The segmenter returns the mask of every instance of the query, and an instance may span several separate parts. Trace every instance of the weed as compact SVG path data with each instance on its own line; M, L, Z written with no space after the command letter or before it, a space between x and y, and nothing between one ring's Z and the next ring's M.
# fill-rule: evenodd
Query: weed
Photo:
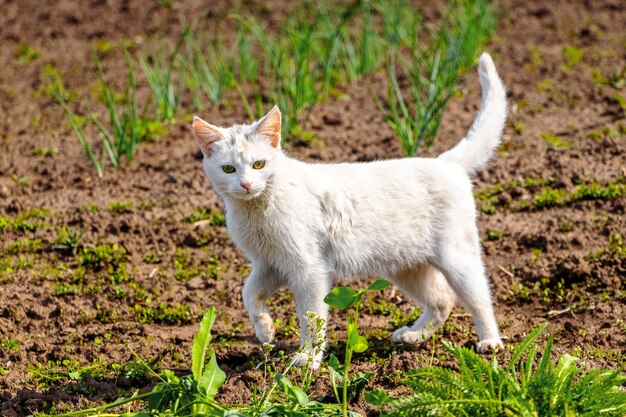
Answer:
M203 208L199 208L194 210L191 214L182 219L184 222L193 223L202 222L206 222L212 226L225 226L225 214L211 210L207 211L207 210Z
M122 264L127 261L127 253L124 248L115 244L105 244L101 245L86 245L83 250L79 258L79 264L93 271L98 271L109 267L114 267Z
M521 123L517 122L513 122L515 123L512 123L512 127L515 132L520 135L523 133L524 127Z
M488 230L486 236L487 240L492 241L496 241L500 239L504 234L504 232L500 230L492 229L494 230Z
M571 231L574 230L574 226L571 222L567 221L565 221L559 225L559 231L566 233Z
M548 79L545 79L541 81L536 85L536 90L539 92L546 92L552 90L552 89L554 85L552 80Z
M150 250L144 257L144 262L151 264L157 264L161 263L161 259L158 252L154 250Z
M595 69L592 72L592 76L594 81L599 84L605 84L610 86L616 89L620 89L626 85L626 65L621 68L617 68L613 70L613 72L607 75L602 74L599 70Z
M172 304L168 303L160 303L154 308L147 305L137 304L130 310L134 312L135 319L143 323L160 323L172 325L177 325L188 323L191 321L191 310L188 305L176 303Z
M90 114L89 120L98 128L102 145L102 155L97 156L91 143L88 139L80 118L69 108L63 83L59 75L56 75L56 88L53 95L63 110L79 142L87 154L99 177L103 176L106 157L114 167L119 167L124 156L128 162L132 160L137 146L142 140L153 138L164 132L163 126L157 121L148 120L139 114L138 103L136 95L136 83L134 75L134 68L130 57L126 54L127 70L128 76L125 90L122 96L125 104L120 108L118 104L118 96L109 85L105 78L99 58L94 53L94 62L98 73L102 95L102 100L108 114L108 126L94 113Z
M16 48L16 58L17 62L22 63L29 63L41 57L41 52L33 48L29 45L25 43L19 43Z
M9 351L16 351L18 350L20 346L20 342L9 337L4 337L0 343L0 347L2 350Z
M281 319L275 319L276 334L281 337L288 338L297 334L298 330L298 321L297 316L291 315L286 323Z
M4 249L4 253L8 254L15 255L23 253L36 253L40 252L44 250L44 246L42 240L38 238L32 239L25 238L20 240L14 241L8 244L6 248Z
M530 55L532 63L531 64L527 64L526 69L531 72L536 71L544 66L544 61L542 53L536 45L528 45L528 51Z
M20 176L17 174L12 174L11 177L12 180L17 186L24 187L28 186L30 184L30 180L29 177L25 176Z
M68 254L76 255L78 250L82 246L82 242L84 237L84 232L78 232L69 228L66 226L64 226L59 234L54 241L54 249L62 252Z
M143 72L156 98L156 115L158 120L162 120L168 123L174 123L177 111L180 101L181 89L179 85L176 85L177 81L174 77L174 72L178 54L185 37L181 35L169 57L166 57L162 51L151 53L148 57L140 56L139 62Z
M324 301L332 307L343 310L354 307L354 314L347 314L347 339L345 351L345 359L342 367L337 359L332 353L329 362L329 368L334 391L338 401L339 399L335 381L340 379L343 383L341 403L344 417L347 416L349 370L353 353L361 353L368 349L368 343L366 338L358 333L359 308L362 298L367 291L380 291L391 284L387 281L380 279L377 280L367 288L356 291L349 287L343 286L335 288L325 297Z
M50 147L38 147L33 149L33 154L36 155L48 157L52 157L58 154L60 148L53 146Z
M107 207L110 212L118 213L129 212L132 207L134 207L134 202L130 201L121 201L117 202L111 202Z
M613 96L614 100L618 103L622 111L622 117L626 117L626 98L620 94L619 93L615 93Z
M188 27L183 30L182 36L182 47L179 57L181 68L184 72L184 77L185 87L189 90L195 107L198 112L205 107L201 95L202 91L211 104L218 105L223 94L224 84L229 84L233 76L229 67L223 62L224 58L217 51L221 44L221 40L217 38L214 45L210 43L206 45L199 42L194 31Z
M612 182L603 187L596 183L578 185L570 196L570 200L574 201L585 200L610 200L626 196L626 184L622 183L616 183Z
M552 146L552 148L557 150L569 148L571 145L570 143L562 139L555 135L550 134L550 133L545 132L541 134L541 139L548 143Z
M412 58L409 64L398 55L393 55L387 70L388 88L387 93L388 113L384 110L380 100L374 95L381 113L385 114L387 122L399 138L405 154L409 156L415 156L422 145L431 146L439 128L445 107L456 91L456 82L460 73L471 65L480 46L489 36L495 25L494 13L489 3L484 1L461 1L452 3L439 32L433 37L428 48L411 43ZM409 84L410 100L403 96L397 80L396 59L400 59L402 74Z
M565 46L563 50L563 54L565 62L560 68L565 71L569 71L571 69L575 66L581 63L583 59L583 49L578 47L572 46Z
M626 259L626 245L624 245L623 237L619 234L609 236L608 243L607 247L587 255L587 260L592 263L599 262L602 258L607 259L606 258L615 260Z
M536 357L539 348L533 343L548 324L544 324L531 332L520 344L514 352L508 366L504 368L500 366L495 358L490 362L471 350L444 342L444 348L455 358L459 370L433 366L409 372L405 381L417 393L407 398L391 399L383 391L366 397L376 405L388 404L393 411L384 415L394 416L433 415L495 415L592 416L598 415L621 416L626 410L626 393L620 387L626 380L619 370L611 371L595 369L583 374L582 369L576 366L579 359L566 354L559 357L556 367L551 362L553 338L549 338L539 362Z
M533 201L534 206L540 209L543 209L563 204L565 200L567 194L565 190L559 189L554 189L550 187L546 187L542 192L534 196Z

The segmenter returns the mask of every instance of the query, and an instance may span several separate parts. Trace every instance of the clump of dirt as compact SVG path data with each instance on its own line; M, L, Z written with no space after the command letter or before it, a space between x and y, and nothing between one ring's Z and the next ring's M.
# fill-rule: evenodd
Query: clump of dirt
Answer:
M45 65L55 65L71 91L88 94L98 78L90 58L97 41L119 46L131 39L139 52L160 34L173 38L182 30L179 16L203 18L209 27L228 12L229 2L184 1L169 9L149 0L131 2L101 1L79 7L67 0L50 3L8 0L3 2L0 23L0 227L2 254L0 261L0 372L0 415L23 416L37 410L72 409L117 398L119 389L151 387L133 352L154 365L185 373L190 363L189 352L199 317L212 304L219 309L214 335L218 361L229 377L218 398L227 403L249 401L252 391L264 383L256 365L264 359L239 297L250 264L233 245L220 218L221 204L204 179L198 150L187 122L178 122L159 141L141 144L135 160L98 178L55 101L46 92ZM573 3L502 0L500 25L488 48L509 91L509 123L496 158L475 180L486 266L493 283L496 313L507 343L516 344L537 324L547 321L558 353L567 352L583 357L585 366L622 367L626 356L625 236L625 197L566 201L540 207L536 200L574 192L579 184L623 184L626 173L626 114L615 97L626 96L626 87L603 82L626 64L626 10L618 0ZM343 89L343 97L315 105L309 128L318 139L316 146L293 145L287 151L301 159L320 161L363 161L402 156L402 149L371 98L371 91L386 91L385 73L379 72ZM438 336L411 350L391 343L390 332L412 316L411 304L397 291L389 289L365 303L361 327L374 346L355 359L354 372L372 372L367 389L382 388L397 396L408 393L394 375L428 363L447 363L439 342L443 339L470 346L475 339L471 318L459 308ZM422 150L423 156L434 156L454 145L466 133L481 100L476 74L471 70L464 78L461 93L451 101L434 148ZM282 291L270 304L279 325L274 365L299 345L291 294ZM203 111L203 118L221 126L245 121L243 106L233 98L228 105ZM112 84L125 82L125 56L119 47L101 57ZM341 357L345 317L334 311L328 330L334 335L330 350ZM271 0L263 11L271 25L283 18L288 2ZM41 54L29 62L17 62L19 44L30 46ZM353 401L354 409L369 416L378 412L359 395ZM329 394L328 381L321 376L312 390L319 398ZM150 87L139 78L138 94L146 98ZM93 369L76 382L67 372ZM567 58L573 50L581 59ZM510 350L498 354L506 361ZM50 156L40 150L57 149ZM423 6L435 11L437 3Z

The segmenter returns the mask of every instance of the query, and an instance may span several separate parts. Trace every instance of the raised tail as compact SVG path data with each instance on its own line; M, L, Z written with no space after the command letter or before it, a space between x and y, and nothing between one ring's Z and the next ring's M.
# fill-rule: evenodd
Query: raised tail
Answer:
M480 56L478 69L482 93L481 105L477 116L467 134L455 147L440 155L439 158L450 160L463 166L468 174L472 175L486 166L501 139L507 112L506 91L498 75L493 61L490 55L485 52Z

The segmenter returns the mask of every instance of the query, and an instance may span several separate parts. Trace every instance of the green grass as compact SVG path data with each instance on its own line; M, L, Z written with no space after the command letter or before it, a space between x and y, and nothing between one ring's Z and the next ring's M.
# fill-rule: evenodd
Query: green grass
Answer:
M196 111L201 111L207 107L206 100L213 106L218 106L224 94L224 90L234 84L234 77L231 69L226 64L223 57L218 51L221 47L222 42L219 37L205 42L190 27L183 29L182 38L182 45L179 55L180 69L182 73L184 86L190 94Z
M155 116L157 120L173 124L176 120L176 116L181 100L180 72L177 67L178 55L181 47L186 38L184 31L169 56L163 50L152 52L146 56L139 56L139 63L145 77L151 88L155 98L156 108Z
M126 53L127 73L127 82L123 94L116 93L107 81L99 57L94 53L94 61L99 78L99 84L101 91L101 99L106 111L107 117L104 122L96 113L91 113L88 118L81 117L72 111L67 100L67 94L60 75L56 74L56 91L52 94L63 109L67 119L81 145L92 163L99 177L103 176L107 158L114 167L119 167L122 163L124 158L128 161L132 161L138 144L144 140L156 137L167 132L158 121L148 119L140 114L136 90L136 83L132 59ZM101 150L99 156L91 141L85 124L89 120L98 130Z
M462 1L451 1L439 29L430 33L430 38L417 44L417 29L414 30L413 38L410 42L411 59L407 60L400 54L393 54L387 70L388 89L386 98L387 104L386 110L375 93L379 109L400 140L406 156L415 156L423 145L432 146L441 122L446 105L457 91L457 80L474 62L482 44L488 39L495 26L495 13L489 1ZM409 92L404 95L398 81L399 77L406 80ZM400 62L400 72L397 68L396 62Z
M287 141L295 139L303 143L311 143L315 139L306 129L315 105L332 95L339 96L341 87L377 70L394 55L399 62L402 51L409 50L413 58L400 65L410 84L410 98L403 97L396 80L395 65L389 66L390 88L388 92L389 110L382 110L400 138L409 156L415 154L422 141L431 144L437 132L445 106L454 93L457 77L472 65L478 50L495 26L495 15L488 1L451 0L439 28L422 27L421 15L408 0L393 2L373 0L351 3L340 7L307 1L294 8L276 30L269 30L264 21L235 11L232 15L238 34L231 44L226 44L219 35L219 27L208 36L192 26L185 27L175 43L164 42L136 58L152 93L141 107L145 110L154 101L154 114L149 117L139 113L133 59L127 55L128 83L122 94L113 92L106 80L99 59L95 59L103 95L103 102L108 112L108 123L92 114L84 119L69 108L71 97L64 89L57 72L58 85L54 95L63 109L74 132L99 175L103 175L107 158L117 168L124 158L132 160L136 147L142 140L167 133L159 122L174 123L183 98L188 95L196 111L219 105L231 90L238 95L250 119L258 119L269 105L278 104L283 114L282 135ZM85 123L92 123L97 127L102 151L98 153ZM427 40L417 43L419 32L427 32Z

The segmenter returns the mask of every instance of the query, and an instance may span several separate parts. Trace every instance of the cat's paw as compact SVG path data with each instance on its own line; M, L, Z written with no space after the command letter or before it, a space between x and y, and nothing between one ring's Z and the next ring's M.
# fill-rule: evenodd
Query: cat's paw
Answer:
M412 345L423 342L425 340L424 333L420 331L414 331L410 329L407 325L403 327L398 329L393 333L392 338L394 342L398 343L402 343Z
M307 366L313 369L317 369L321 366L322 354L313 355L309 352L305 351L295 353L292 363L295 366Z
M263 313L258 318L254 323L255 331L257 337L260 342L265 343L269 343L273 340L275 333L275 329L273 321L269 314Z
M486 339L477 343L476 348L476 352L481 353L497 352L505 347L500 339Z

